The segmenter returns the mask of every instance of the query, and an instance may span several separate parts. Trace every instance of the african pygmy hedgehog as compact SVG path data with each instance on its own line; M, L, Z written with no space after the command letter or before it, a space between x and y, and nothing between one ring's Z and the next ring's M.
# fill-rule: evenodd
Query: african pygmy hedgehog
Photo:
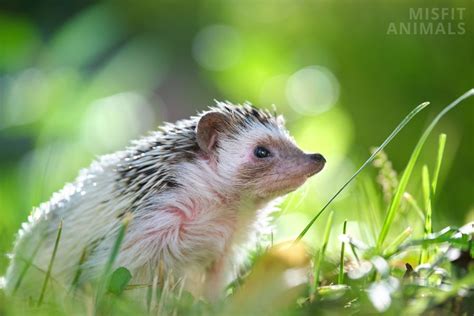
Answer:
M59 222L63 221L62 233L52 271L52 278L68 288L80 270L79 284L97 279L110 255L124 216L132 217L114 265L126 267L133 275L132 284L150 284L158 265L162 265L165 273L171 273L184 280L186 289L195 295L215 298L221 295L235 268L236 249L249 242L259 228L268 222L269 215L268 206L271 201L296 189L325 166L325 158L319 154L307 154L300 150L284 127L282 117L246 104L241 106L218 102L216 106L196 116L172 124L167 123L160 130L134 142L127 149L101 157L88 168L81 171L77 179L52 196L50 200L36 208L19 232L6 278L6 290L11 293L18 284L26 263L31 260L33 268L28 269L21 283L33 283L39 270L46 271L54 246Z

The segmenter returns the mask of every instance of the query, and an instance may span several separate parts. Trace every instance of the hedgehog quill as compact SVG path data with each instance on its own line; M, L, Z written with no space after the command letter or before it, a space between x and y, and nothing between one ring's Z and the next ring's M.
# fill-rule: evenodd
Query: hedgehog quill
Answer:
M326 162L322 154L308 154L299 149L285 128L282 117L246 104L237 106L218 102L216 106L196 116L172 124L168 123L156 131L134 142L125 150L101 157L88 168L81 171L77 179L52 196L50 200L35 208L19 232L6 277L6 292L12 292L29 259L40 270L46 270L53 250L59 221L63 222L62 235L52 273L54 279L68 289L80 268L79 286L99 277L111 252L124 215L132 217L114 266L125 266L132 274L132 284L149 284L158 265L163 265L164 271L184 280L185 288L196 296L212 300L222 296L225 287L232 279L239 264L238 251L255 238L255 234L268 225L274 200L298 188L310 177L322 170ZM33 284L44 276L35 269L28 269L22 283Z

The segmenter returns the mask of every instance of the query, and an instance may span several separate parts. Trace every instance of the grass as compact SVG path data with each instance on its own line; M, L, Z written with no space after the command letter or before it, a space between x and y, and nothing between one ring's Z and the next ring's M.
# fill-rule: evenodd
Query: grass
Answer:
M301 240L314 223L321 215L327 208L347 186L369 165L375 158L379 152L383 150L408 123L415 116L427 106L429 105L429 102L424 102L416 107L415 109L410 112L385 140L372 154L356 172L346 181L338 191L334 194L317 214L313 218L302 231L295 240L297 241Z
M329 215L323 237L323 242L321 248L320 248L318 256L314 258L315 265L314 266L314 281L312 285L311 295L314 295L319 285L319 283L321 268L323 262L325 258L325 255L328 243L334 216L334 212L331 212Z
M360 195L367 197L368 203L360 207L357 212L368 211L369 206L380 205L379 213L370 211L374 222L383 217L383 223L371 241L359 240L346 219L342 225L341 245L335 258L327 251L333 226L337 221L337 210L329 214L321 240L320 247L310 254L305 246L301 246L301 240L314 223L348 185L366 169L408 122L428 104L424 102L412 111L312 219L298 236L297 241L285 246L270 244L260 248L260 253L254 256L248 268L228 289L229 296L214 305L194 298L182 288L183 282L166 275L158 268L151 283L140 286L128 284L132 275L125 268L116 266L116 261L129 221L128 216L124 220L99 282L83 289L76 295L68 295L64 301L48 283L55 257L54 250L46 274L37 306L28 305L28 299L17 297L10 299L0 295L0 314L13 315L35 314L56 315L84 314L145 315L234 315L244 313L248 315L266 314L283 315L345 314L371 314L378 313L412 315L425 314L472 314L474 310L474 223L469 223L462 227L447 227L438 231L434 230L433 214L437 212L436 197L447 137L444 133L439 135L437 155L431 173L426 161L421 168L421 195L407 193L407 185L413 178L423 146L437 123L447 112L474 94L474 90L470 90L440 112L420 137L393 191L385 213L381 193L366 186L361 187ZM395 232L397 215L406 219L408 225ZM143 305L137 304L133 295L139 288L144 289L142 297ZM61 226L58 231L55 247L60 243ZM306 273L310 274L307 282L297 281L306 278ZM367 174L365 180L375 183ZM308 260L312 263L313 269L308 269Z
M405 191L420 154L425 143L433 129L443 116L466 99L474 95L474 89L471 89L443 109L433 120L421 136L416 145L405 169L402 176L385 218L381 232L377 241L377 246L380 250L384 242L396 213L399 208L402 197Z
M340 258L339 267L338 284L343 284L344 282L344 268L345 248L345 244L343 241L341 244L341 249ZM347 231L347 220L345 220L343 226L343 235L345 235Z
M96 311L99 306L105 293L109 286L111 279L113 266L116 260L118 255L129 223L131 219L131 215L127 214L124 218L117 234L117 238L116 239L109 257L104 268L101 279L98 284L97 289L95 303Z
M38 301L37 306L39 306L42 304L47 287L49 281L51 276L51 273L56 256L58 247L60 241L62 230L63 223L61 220L60 223L58 227L57 234L51 258L49 263L48 266L46 274L42 287Z

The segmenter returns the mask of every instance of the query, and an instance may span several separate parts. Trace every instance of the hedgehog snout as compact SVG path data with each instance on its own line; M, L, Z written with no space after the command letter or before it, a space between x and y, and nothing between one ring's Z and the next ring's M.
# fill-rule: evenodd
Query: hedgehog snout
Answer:
M310 177L322 170L325 166L326 160L323 155L322 155L318 153L311 153L309 154L305 154L305 157L308 162L309 160L309 168L308 166L309 171L307 175L309 177Z
M326 159L321 154L317 153L313 154L307 154L310 159L318 163L323 163L323 165L326 161Z

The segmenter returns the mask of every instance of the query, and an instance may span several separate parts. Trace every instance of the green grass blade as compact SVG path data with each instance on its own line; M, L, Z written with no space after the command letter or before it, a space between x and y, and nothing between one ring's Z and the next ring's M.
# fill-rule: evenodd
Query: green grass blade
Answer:
M422 186L424 206L425 210L424 233L424 237L428 236L429 234L433 233L432 220L432 199L435 192L439 173L443 157L446 138L446 134L441 134L439 138L439 142L437 159L435 169L435 175L430 185L430 180L428 167L424 164L422 171ZM421 252L420 259L420 264L426 263L430 261L430 253L427 247L423 247Z
M413 208L416 212L417 214L423 222L424 224L425 220L425 214L418 204L418 203L410 193L406 192L405 192L403 196L403 197Z
M340 263L338 278L338 284L343 284L344 282L344 262L345 248L345 244L343 241L341 244ZM346 234L347 224L347 218L344 222L343 227L343 234Z
M432 233L432 220L431 199L431 195L430 191L431 189L430 184L428 167L425 165L423 165L422 172L422 184L423 198L425 210L424 236L425 237L431 233ZM422 247L419 264L427 263L429 260L429 256L427 247Z
M431 185L432 194L434 195L436 192L437 184L440 170L443 158L447 135L443 133L439 135L438 144L438 148L437 159L435 168Z
M389 229L393 222L395 214L400 205L401 199L405 190L423 146L431 132L442 117L448 112L459 104L464 100L474 95L474 89L471 89L465 93L443 109L432 121L420 138L412 153L408 163L403 173L396 191L387 212L377 243L377 248L380 250L387 236Z
M73 292L77 289L82 272L82 266L86 260L87 256L87 250L88 249L84 248L79 261L78 263L78 267L75 274L69 290L69 293Z
M394 241L390 244L389 245L383 253L384 258L389 258L397 252L398 248L403 242L410 237L413 232L413 229L409 226L398 236L394 239Z
M319 252L319 256L317 259L314 269L314 281L311 293L313 296L319 284L319 279L321 267L322 264L324 259L325 253L328 243L331 229L332 225L334 212L331 212L329 215L328 220L326 224L323 240L323 243L321 247Z
M113 247L109 257L105 265L101 280L98 285L96 299L95 303L97 308L100 303L105 292L108 287L112 271L113 264L114 264L119 253L120 248L124 238L128 225L131 219L131 217L128 213L124 218L121 225L119 230Z
M433 232L432 227L432 219L431 196L431 191L429 173L427 165L424 165L422 169L422 186L423 196L425 211L425 235L427 235Z
M312 219L297 237L295 242L301 240L314 223L334 200L364 168L372 162L377 154L386 147L395 136L407 125L409 121L429 104L429 102L424 102L416 107L415 109L410 112L385 140L372 154L360 168L347 180L339 190L335 193L323 207Z
M61 236L63 224L62 220L61 220L58 227L57 234L52 254L47 270L40 294L37 304L38 307L42 304L47 287L48 282L50 278L53 265L56 255L59 243Z
M350 245L351 250L353 254L356 259L357 263L360 264L360 259L358 254L357 253L356 249L352 243Z

